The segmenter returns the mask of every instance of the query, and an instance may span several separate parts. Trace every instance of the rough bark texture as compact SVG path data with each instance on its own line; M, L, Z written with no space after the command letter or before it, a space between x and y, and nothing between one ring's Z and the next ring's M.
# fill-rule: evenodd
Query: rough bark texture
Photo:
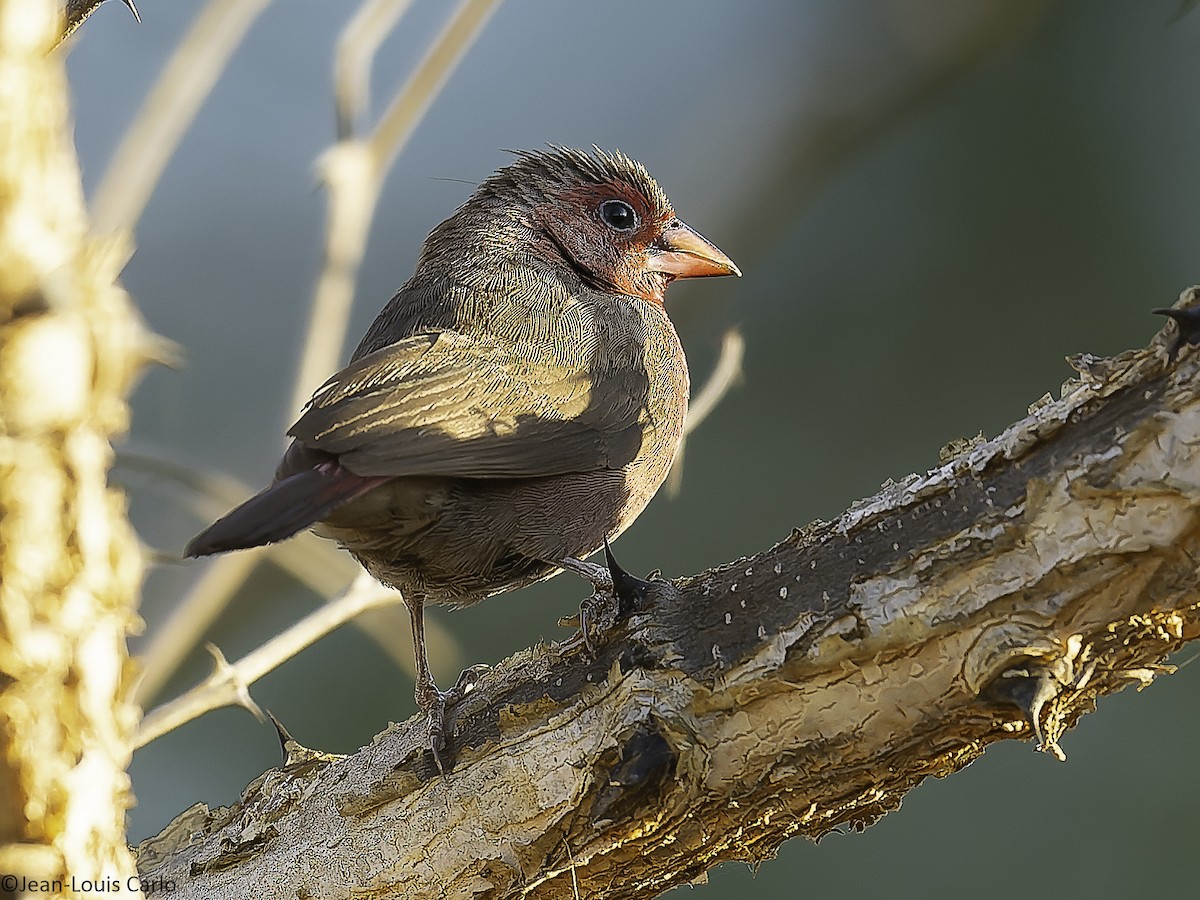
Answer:
M231 809L193 808L138 850L143 875L173 883L177 898L270 897L567 897L648 898L730 859L762 860L792 835L819 836L838 826L865 828L926 776L952 774L998 739L1038 737L1046 749L1103 695L1163 672L1163 658L1200 633L1197 509L1200 502L1200 356L1186 346L1174 360L1162 335L1150 347L1109 360L1074 359L1080 377L996 438L951 448L942 467L885 488L832 523L816 522L761 554L673 583L653 582L635 614L602 634L597 649L541 645L494 668L453 712L455 770L438 778L416 721L393 727L351 758L308 756L261 776Z
M126 426L125 395L140 361L137 351L143 334L123 292L114 287L117 257L87 239L80 181L69 130L66 81L61 56L48 53L60 34L60 12L54 0L0 0L0 875L0 891L20 892L22 887L57 896L75 896L74 890L118 882L123 894L135 869L124 840L125 812L131 800L126 772L136 711L124 698L128 680L125 634L135 620L134 603L141 570L140 555L126 521L123 498L106 485L110 436Z

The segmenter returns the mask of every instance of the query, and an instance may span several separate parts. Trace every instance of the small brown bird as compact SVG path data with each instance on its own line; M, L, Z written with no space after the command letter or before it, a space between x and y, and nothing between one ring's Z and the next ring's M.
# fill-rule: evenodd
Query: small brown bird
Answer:
M741 274L729 257L676 217L669 200L643 166L620 153L553 148L525 153L484 181L462 207L429 234L412 277L378 315L345 367L318 390L289 434L293 439L269 487L192 539L185 552L194 557L279 541L315 524L315 533L339 541L376 579L401 591L411 615L416 661L416 702L428 717L432 750L437 760L446 699L431 680L424 643L423 608L428 602L464 606L573 568L632 523L664 481L681 443L690 383L683 349L663 306L665 288L676 278Z

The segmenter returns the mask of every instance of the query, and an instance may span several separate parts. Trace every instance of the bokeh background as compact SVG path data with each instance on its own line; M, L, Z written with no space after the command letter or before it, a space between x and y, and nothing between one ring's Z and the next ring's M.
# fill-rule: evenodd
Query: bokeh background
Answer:
M946 440L1001 429L1071 374L1062 357L1083 350L1105 355L1145 343L1160 323L1148 313L1200 278L1200 13L1184 0L817 0L564 3L512 0L502 4L407 145L387 182L358 286L349 347L411 270L422 237L515 149L553 142L620 148L647 164L685 217L739 262L745 278L676 285L668 299L699 382L710 370L723 330L740 324L748 346L742 382L689 442L679 496L659 498L615 548L627 569L685 575L763 549L811 519L831 517L887 480L932 467ZM194 469L265 484L279 454L313 282L319 269L324 197L315 186L314 161L333 138L331 71L334 39L357 4L320 0L275 2L256 23L175 155L141 222L125 281L152 328L187 348L183 369L150 371L136 394L130 447ZM897 811L863 834L831 835L818 846L795 839L755 872L738 863L718 868L696 896L1008 896L1020 892L1102 897L1190 895L1200 877L1197 667L1185 667L1142 692L1112 696L1063 739L1066 764L1007 741L950 780L922 784ZM362 629L344 628L255 685L254 696L309 746L349 753L413 710L410 679ZM121 135L199 4L142 0L140 27L114 2L84 25L70 56L77 139L87 189L94 189ZM279 756L275 734L241 710L224 710L187 725L136 754L131 837L150 836L191 803L227 804ZM435 668L446 684L462 662L493 662L538 640L566 637L554 622L577 607L584 585L567 576L460 613L432 613L459 643ZM316 606L320 599L273 566L262 566L206 636L234 659ZM147 545L176 554L200 523L182 486L125 465L135 523ZM442 24L451 4L417 0L380 52L373 76L376 114ZM144 612L150 636L202 569L194 563L157 566L147 579ZM209 665L198 649L167 687L168 696L197 682Z

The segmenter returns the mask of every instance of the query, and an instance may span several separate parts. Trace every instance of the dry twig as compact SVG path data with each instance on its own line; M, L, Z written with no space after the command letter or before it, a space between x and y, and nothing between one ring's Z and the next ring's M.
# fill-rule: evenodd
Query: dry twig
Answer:
M140 747L204 713L229 705L247 705L249 686L282 663L333 630L367 611L402 602L398 593L379 584L363 571L346 591L255 650L231 664L218 665L208 679L183 695L151 711L142 721L134 745Z

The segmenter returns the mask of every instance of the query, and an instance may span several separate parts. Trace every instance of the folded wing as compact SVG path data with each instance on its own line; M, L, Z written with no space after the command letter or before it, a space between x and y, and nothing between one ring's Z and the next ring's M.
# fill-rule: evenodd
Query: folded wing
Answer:
M525 355L514 346L480 341L449 330L415 335L357 359L320 388L289 434L309 448L336 456L339 464L359 476L429 475L480 478L520 478L623 467L635 457L640 446L648 378L639 368L616 373L588 372L553 359Z

